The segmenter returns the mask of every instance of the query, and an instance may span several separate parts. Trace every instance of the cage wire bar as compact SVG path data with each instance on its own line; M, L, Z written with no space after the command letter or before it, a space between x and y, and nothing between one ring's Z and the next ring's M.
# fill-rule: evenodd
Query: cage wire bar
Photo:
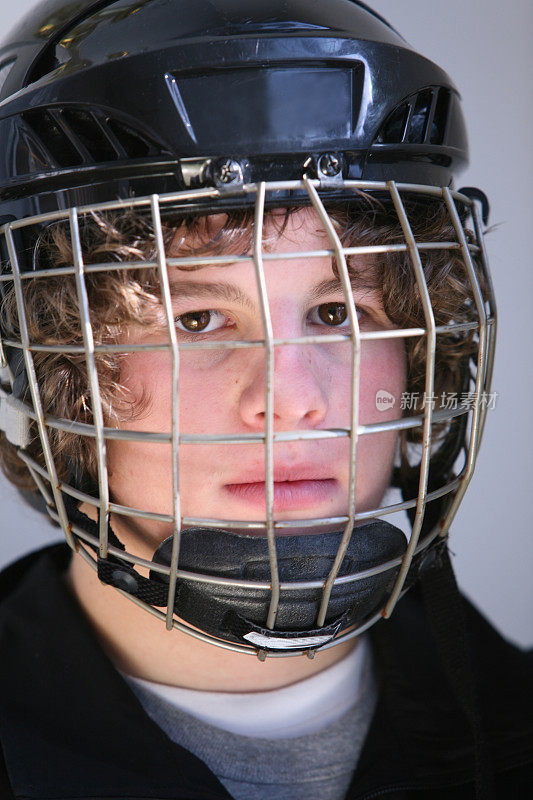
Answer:
M474 412L477 416L475 421L476 441L474 459L479 449L481 430L481 420L483 416L483 405L480 401L483 387L487 386L487 371L492 369L492 365L488 361L488 320L486 302L483 296L473 260L466 237L465 231L449 189L446 186L443 190L443 195L459 240L465 266L473 294L478 316L478 332L479 336L478 353L476 368L476 377L475 396L477 401L474 407Z
M235 349L243 349L264 347L264 340L234 340L216 343L208 342L184 342L179 345L180 350ZM121 345L112 344L102 345L95 345L94 350L95 354L105 354L137 352L155 352L168 350L168 344L127 344ZM360 336L361 341L369 341L382 339L416 337L425 336L425 328L401 328L382 331L361 331ZM280 339L273 339L272 343L274 347L278 346L300 344L333 343L350 341L350 336L343 334L324 335L295 337ZM65 354L84 354L84 347L80 345L44 345L29 342L28 348L33 352L56 353ZM436 333L454 333L478 329L477 323L454 323L447 325L436 326ZM14 340L5 339L4 345L18 349L22 349L21 343Z
M472 477L479 448L479 439L481 431L480 419L482 390L485 384L487 364L487 314L479 283L470 253L468 249L464 230L460 218L449 189L445 187L442 191L443 197L462 249L464 263L473 293L479 324L479 335L475 390L475 401L473 406L471 426L467 457L461 483L443 522L441 535L444 536L452 522Z
M425 510L431 451L433 408L428 399L433 397L435 364L436 342L435 320L424 272L414 235L402 200L396 184L392 181L387 184L408 247L411 261L414 271L426 324L426 346L424 420L418 496L411 534L397 579L383 612L385 619L390 616L399 598L411 564L421 531Z
M94 352L94 342L87 289L84 274L84 265L77 210L74 206L69 212L70 232L74 264L76 269L75 277L81 327L85 351L85 359L92 403L92 412L95 437L100 504L98 512L99 540L99 553L101 558L107 558L109 521L109 492L106 450L106 443L104 435L104 423L98 376Z
M168 267L197 266L224 266L231 263L252 262L254 256L242 255L233 256L185 257L166 257ZM84 268L85 273L129 270L134 269L157 268L157 261L146 260L141 262L137 261L105 262L86 264ZM367 245L344 248L345 255L373 255L394 252L407 252L407 244L392 244L390 245ZM284 259L289 260L299 258L318 258L334 256L334 250L314 250L274 254L263 253L263 262ZM23 282L29 279L67 276L75 274L75 266L41 269L36 269L21 273L21 278ZM460 245L456 242L422 242L418 244L419 250L460 250ZM468 246L472 253L478 254L480 249L477 245L469 242ZM0 282L6 282L12 280L11 274L7 273L0 275Z
M2 337L1 329L0 332L0 370L6 370L8 374L10 383L13 383L14 377L11 369L10 369L8 361L6 357L4 347L5 343ZM11 275L9 280L12 280Z
M157 252L157 265L170 344L172 360L172 432L171 440L172 450L173 522L173 535L167 602L166 624L167 630L171 630L173 626L173 620L181 531L181 521L179 479L179 462L178 458L179 440L179 396L178 392L180 359L172 303L161 220L159 198L156 194L151 196L151 214Z
M110 502L109 507L111 513L166 523L173 523L173 516L124 506ZM412 499L354 514L354 521L358 522L407 510L416 506L416 500ZM227 524L228 520L207 518L183 517L182 521L183 527L196 527L219 528ZM83 503L88 503L98 509L100 500L60 481L59 487L62 491ZM38 464L20 448L17 453L21 459L37 476L50 480L46 470ZM460 482L460 478L456 478L438 489L434 490L427 495L428 502L439 498L456 490ZM336 517L306 519L306 527L310 528L317 527L329 522L341 525L345 525L347 521L346 515ZM264 522L256 522L232 520L232 525L235 529L252 530L264 530ZM274 522L274 528L287 530L302 525L299 521L286 520Z
M77 550L77 543L72 532L60 490L58 478L47 432L38 383L32 354L28 347L29 339L25 307L20 276L20 270L19 263L10 223L4 227L7 248L10 260L17 307L17 311L21 340L23 347L23 356L29 382L29 387L46 465L55 505L58 512L59 520L68 544L73 550Z
M485 244L480 211L479 207L475 203L471 209L474 230L479 249L479 254L481 259L482 273L487 286L487 297L486 301L489 311L489 317L487 317L488 332L487 353L487 361L484 384L484 390L486 394L491 391L493 375L495 348L497 332L497 311L495 299L495 294L490 271L488 264L488 258ZM482 415L480 429L480 433L478 439L479 445L483 436L488 409L486 403Z
M244 434L240 435L222 434L211 435L197 434L180 434L180 443L201 445L214 443L221 444L251 444L264 442L264 434ZM104 427L104 438L122 441L136 441L166 443L171 443L172 432L156 432L109 428ZM330 428L314 431L274 432L273 438L274 442L283 442L345 438L349 436L349 429L336 429ZM423 421L423 415L414 415L393 420L357 426L359 436L392 430L405 430L419 426ZM95 434L93 425L47 415L46 420L47 427L94 438ZM439 422L449 421L458 416L469 413L470 407L465 403L460 403L456 409L438 410L433 413L434 421ZM33 420L37 420L37 415L30 407L21 401L11 400L11 404Z
M262 247L265 201L265 183L261 182L258 187L255 206L254 220L253 260L261 312L261 317L265 339L265 429L264 433L265 463L266 532L271 575L271 598L267 615L266 628L274 629L279 603L280 592L277 553L274 530L274 516L273 512L274 498L273 463L274 455L273 450L274 432L273 428L274 374L274 354L272 322L262 258L264 253Z
M270 582L240 578L230 578L201 573L194 573L187 570L178 569L177 576L194 582L239 588L270 589ZM401 564L402 557L400 556L376 566L343 576L337 578L336 585L342 585L360 581L372 576L377 575L390 570ZM131 564L165 575L169 574L169 567L134 555L110 544L108 552ZM288 582L280 582L280 590L288 592L302 590L323 588L324 581L320 579L312 580ZM98 550L99 538L89 533L76 523L72 523L72 528L78 538ZM418 544L415 554L425 548L438 534L437 532L430 535ZM52 511L50 516L56 521L60 520L56 511Z
M227 186L223 191L216 189L198 189L167 193L157 196L167 205L195 200L219 199L236 195L256 193L258 184L252 183L237 187L233 190ZM78 213L81 214L104 211L114 211L126 208L150 208L150 196L143 196L78 206ZM32 225L68 219L68 211L59 210L36 215L4 224L3 228L14 230ZM384 181L343 180L342 185L344 189L356 189L364 192L381 191L388 191L388 183ZM420 184L396 183L398 191L425 195L429 197L442 198L442 188ZM303 180L293 180L289 181L274 181L266 183L266 189L270 192L298 190L303 188ZM475 203L471 198L453 189L452 197L470 208ZM321 182L317 179L307 180L316 188L321 188Z
M324 623L335 579L336 579L354 530L354 517L356 505L356 474L359 415L359 388L361 347L359 326L346 259L341 242L319 196L317 190L305 177L303 181L308 192L312 205L319 216L333 247L347 309L350 326L351 350L351 366L352 370L350 408L350 455L348 505L348 518L334 562L324 586L323 594L317 617L317 627L322 627Z

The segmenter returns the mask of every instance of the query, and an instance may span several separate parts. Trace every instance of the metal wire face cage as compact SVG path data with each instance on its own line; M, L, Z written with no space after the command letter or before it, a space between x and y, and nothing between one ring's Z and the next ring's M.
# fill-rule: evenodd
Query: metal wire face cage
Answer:
M233 192L233 199L249 206L250 234L245 252L175 254L169 253L168 221L177 210L220 199L224 189L205 189L84 206L10 222L1 228L5 257L0 278L4 302L1 346L3 426L44 499L49 514L62 528L68 544L98 571L99 577L166 625L224 648L261 656L308 655L360 634L383 616L389 616L400 596L412 583L428 552L444 540L473 473L490 399L496 316L478 209L472 199L451 189L386 182L342 181L343 205L353 199L384 208L394 218L398 236L372 243L343 241L342 227L318 180L248 184ZM192 432L182 428L180 360L199 358L206 352L262 351L264 362L263 429ZM184 341L178 336L171 273L231 264L248 265L256 285L262 332L261 338L223 337ZM200 506L194 515L183 515L180 499L184 453L191 448L205 448L207 464L210 447L261 448L264 462L264 511L252 519L210 518ZM276 358L287 347L316 350L342 348L348 363L350 392L348 418L339 428L310 423L291 430L278 427L276 409ZM266 271L272 262L308 264L327 258L342 290L345 321L341 329L275 339ZM276 460L280 448L314 442L326 448L342 439L345 462L345 508L334 516L312 517L304 508L296 515L279 514L276 507ZM103 363L110 359L124 360L136 353L166 353L170 390L166 431L115 423L102 384ZM164 336L139 342L115 333L106 340L97 332L90 284L111 282L123 272L147 274L156 291ZM360 326L350 263L365 258L371 261L401 258L413 286L410 302L418 307L419 325ZM420 396L414 404L383 396L396 412L365 421L361 409L362 354L369 344L395 342L418 357ZM168 477L173 507L144 509L122 504L117 498L108 454L113 443L146 443L172 452ZM86 223L107 216L142 217L150 240L150 253L135 257L124 255L108 260L86 256L84 238ZM402 495L390 502L390 492L373 508L358 499L359 452L366 437L393 436L396 459L390 482L400 486ZM324 248L308 251L284 248L283 227L274 253L265 234L268 209L296 192L322 232ZM68 309L79 321L76 334L66 341L43 334L28 308L28 291L36 298L49 280L71 282L76 308ZM216 568L184 556L186 537L201 542L200 555L225 534L241 539L262 564L262 571ZM350 549L364 530L372 538L373 525L406 510L410 526L400 551L360 564ZM434 255L453 258L465 289L461 309L438 309L432 295L432 259ZM74 368L86 388L84 405L73 403L70 414L42 389L50 363ZM29 230L49 231L62 229L73 262L63 266L41 260L36 243L30 269L24 266L29 256L18 243ZM168 537L151 559L129 550L114 532L136 525L157 525ZM453 398L444 395L438 347L444 340L452 350L465 341ZM439 207L446 236L418 236L410 210L417 204ZM336 545L329 557L312 561L320 567L299 571L298 540L321 548L323 535ZM89 481L74 457L64 457L67 437L92 454L93 474ZM377 578L379 592L357 612L357 588ZM292 612L297 604L307 605L306 622ZM239 618L240 627L223 628L229 614ZM211 610L221 615L217 625L208 624ZM233 602L244 604L242 615L230 609ZM191 606L204 607L204 618L191 612ZM139 463L136 468L150 474L150 463ZM250 597L256 618L247 620ZM67 382L73 378L66 368L59 372ZM43 300L38 314L50 314ZM296 547L295 558L282 548ZM183 589L189 601L178 600Z

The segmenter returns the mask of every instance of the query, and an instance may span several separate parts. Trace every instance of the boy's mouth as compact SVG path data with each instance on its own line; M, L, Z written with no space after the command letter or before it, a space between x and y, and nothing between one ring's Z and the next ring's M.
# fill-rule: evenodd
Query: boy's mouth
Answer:
M338 494L340 486L339 481L331 476L331 470L326 471L324 468L307 466L287 468L276 466L274 470L273 494L274 498L274 510L278 512L306 508L332 500ZM243 476L243 479L223 485L225 492L247 504L257 508L266 509L266 487L264 474L250 474Z

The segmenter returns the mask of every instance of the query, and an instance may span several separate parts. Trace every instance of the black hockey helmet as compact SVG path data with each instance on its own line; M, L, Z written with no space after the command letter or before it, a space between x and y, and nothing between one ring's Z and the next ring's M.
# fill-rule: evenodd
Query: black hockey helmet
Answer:
M460 98L447 73L413 50L389 24L364 4L350 0L257 0L252 4L238 0L101 0L94 2L52 0L38 5L9 36L0 50L0 167L0 218L4 220L120 197L244 181L300 179L303 173L328 179L390 180L447 187L468 162L468 150Z
M61 221L79 234L79 218L107 203L123 209L140 208L156 223L158 216L181 209L208 214L234 206L260 205L267 182L266 202L285 209L303 201L312 204L335 240L321 199L354 199L354 192L369 192L394 212L401 243L381 242L378 251L409 253L420 297L429 297L420 258L399 193L445 207L453 241L424 241L425 249L461 251L466 285L470 285L469 321L453 328L453 308L438 334L470 330L475 345L462 364L465 392L471 384L470 367L475 363L475 396L479 402L490 384L494 321L479 224L472 216L473 242L469 242L462 224L472 209L469 198L450 191L454 178L468 163L467 143L459 95L446 73L418 53L383 19L364 4L350 0L110 0L66 3L53 0L40 4L9 37L0 51L0 200L0 241L5 269L0 286L15 285L20 318L24 304L21 272L50 273L37 263L35 241L40 227ZM427 405L417 418L394 420L393 431L417 427L424 432L411 480L402 481L403 501L358 515L350 501L344 532L289 536L276 548L272 515L265 522L269 552L256 537L231 538L236 525L201 517L188 520L178 563L178 502L173 513L174 535L155 552L149 578L141 576L108 525L110 513L141 516L141 510L110 504L103 417L97 422L99 390L96 366L87 366L95 420L76 429L77 420L54 419L40 408L30 343L4 334L3 350L11 385L1 396L0 420L38 481L52 517L61 522L70 545L98 548L98 576L150 606L168 606L167 625L188 629L173 614L206 632L207 640L237 649L308 651L356 634L390 611L440 533L444 537L472 473L486 409L461 406L441 417L448 434L439 440L431 439L432 411ZM89 494L73 467L70 481L60 484L46 440L46 425L95 437L99 452L97 497ZM31 392L33 405L27 414L39 428L47 469L24 453L24 440L11 423ZM434 385L436 329L428 299L421 327L401 334L421 337L427 357L425 392ZM412 533L408 546L397 530L373 518L406 509L411 516ZM86 335L92 322L83 296L83 265L78 258L78 307ZM82 517L79 500L97 506L99 522ZM355 462L356 421L350 420L351 464ZM74 345L90 365L89 338ZM282 585L303 576L302 596ZM213 572L189 579L194 570L204 568L209 554ZM68 356L76 351L56 343L54 354ZM211 542L198 528L217 533L218 551ZM176 583L177 568L185 566L188 577ZM461 450L465 456L457 474L452 470ZM360 336L352 317L352 346ZM351 541L353 525L366 522ZM74 276L75 267L64 267L63 275Z

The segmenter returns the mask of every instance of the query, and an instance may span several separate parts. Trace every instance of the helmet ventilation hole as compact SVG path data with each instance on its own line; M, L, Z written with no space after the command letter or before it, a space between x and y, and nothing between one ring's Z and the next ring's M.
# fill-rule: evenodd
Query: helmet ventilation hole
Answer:
M22 116L25 124L39 144L42 150L47 153L51 165L55 168L82 166L158 155L162 153L162 148L147 136L118 120L84 109L68 106L63 108L37 109L25 112Z
M450 102L450 91L444 88L431 87L411 96L390 113L375 139L375 144L434 144L438 145L444 142Z

